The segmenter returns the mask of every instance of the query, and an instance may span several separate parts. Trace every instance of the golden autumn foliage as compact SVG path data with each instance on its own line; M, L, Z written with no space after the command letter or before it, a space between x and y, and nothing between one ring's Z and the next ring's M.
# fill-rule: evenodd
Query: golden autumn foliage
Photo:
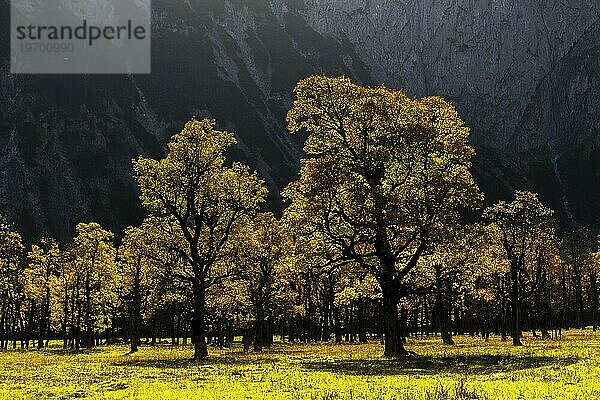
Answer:
M456 221L458 209L477 207L483 199L469 171L474 151L469 144L469 131L450 102L438 97L411 99L402 92L382 87L360 87L347 78L332 78L317 76L300 81L294 91L296 99L287 117L288 128L293 133L305 130L308 134L304 149L310 158L303 160L299 180L289 185L283 194L291 203L289 211L304 217L307 224L336 247L339 260L352 260L371 273L380 283L386 312L386 354L392 356L404 354L396 316L398 302L410 292L411 285L407 281L408 275L417 267L419 259L434 247Z
M207 120L190 120L179 134L174 135L168 146L169 152L165 158L158 160L141 157L133 162L134 172L141 190L142 203L159 221L159 225L165 226L170 235L167 241L183 260L188 270L178 276L191 283L194 295L193 308L193 340L196 346L196 358L206 358L205 326L206 290L230 274L225 257L231 250L231 239L237 229L257 212L267 193L266 187L256 174L240 163L226 164L225 151L236 142L233 133L215 130L215 121Z

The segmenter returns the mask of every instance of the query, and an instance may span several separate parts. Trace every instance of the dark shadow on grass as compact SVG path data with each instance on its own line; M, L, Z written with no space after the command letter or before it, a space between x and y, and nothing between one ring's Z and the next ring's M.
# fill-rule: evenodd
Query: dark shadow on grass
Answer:
M147 368L172 369L177 369L198 366L218 366L222 365L235 366L253 365L274 362L274 358L259 356L261 357L246 357L242 354L238 355L216 356L210 356L206 359L202 360L195 360L182 358L180 359L139 359L133 358L127 359L128 355L123 356L123 359L112 363L115 366L125 366Z
M70 349L48 349L36 350L43 354L50 356L71 356L75 355L96 354L106 352L106 348L101 346L97 346L93 348L86 348L78 350Z
M564 367L576 363L579 359L575 357L562 358L556 357L536 356L464 355L435 357L427 356L412 356L397 360L387 359L365 359L303 362L302 366L308 370L322 371L352 375L394 375L456 373L468 375L477 375L493 373L514 371L549 366Z

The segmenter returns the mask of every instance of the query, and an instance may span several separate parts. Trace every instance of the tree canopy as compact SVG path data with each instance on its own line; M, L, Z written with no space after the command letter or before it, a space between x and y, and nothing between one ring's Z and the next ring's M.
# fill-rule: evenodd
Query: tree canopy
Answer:
M411 292L406 277L417 265L422 255L433 249L434 243L449 232L458 219L459 208L472 208L481 204L482 196L469 171L474 151L469 144L469 131L450 102L438 97L412 99L403 93L382 87L368 88L356 85L347 78L310 77L298 83L294 91L296 99L287 117L289 130L293 133L305 130L309 134L303 150L311 157L303 160L299 180L288 187L283 194L292 202L292 210L306 217L306 221L337 247L339 259L352 259L374 275L381 286L386 314L386 355L394 356L404 353L397 320L397 303Z
M266 196L267 190L262 180L241 163L226 164L225 151L236 142L233 133L215 130L215 121L206 119L201 121L193 120L187 123L182 131L174 136L168 145L169 153L165 158L158 160L141 157L134 161L135 176L140 186L142 203L153 215L160 219L166 234L170 235L168 245L177 251L189 269L178 276L192 283L194 297L193 340L196 347L195 358L207 357L205 338L205 321L206 289L231 274L230 265L223 259L231 250L230 240L234 233L246 219L257 213Z

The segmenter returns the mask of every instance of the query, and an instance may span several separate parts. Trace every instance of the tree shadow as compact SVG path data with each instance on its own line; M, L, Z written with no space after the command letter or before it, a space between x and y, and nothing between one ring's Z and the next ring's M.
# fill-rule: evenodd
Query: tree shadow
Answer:
M92 348L83 348L78 350L72 349L67 349L47 348L40 350L36 350L41 354L52 356L69 356L93 354L98 354L103 353L107 350L101 346L97 346Z
M253 357L245 357L242 355L228 355L226 356L210 356L203 360L196 360L183 358L173 359L139 358L134 358L124 359L110 363L114 366L122 366L148 368L171 369L177 369L195 367L232 366L241 366L275 362L273 358L265 356Z
M401 359L365 359L322 361L311 361L303 362L302 366L308 370L322 371L352 375L403 375L422 374L431 375L441 373L458 373L466 375L477 375L522 370L550 366L564 367L576 363L579 359L575 357L520 356L485 355L457 355L453 356L412 356Z

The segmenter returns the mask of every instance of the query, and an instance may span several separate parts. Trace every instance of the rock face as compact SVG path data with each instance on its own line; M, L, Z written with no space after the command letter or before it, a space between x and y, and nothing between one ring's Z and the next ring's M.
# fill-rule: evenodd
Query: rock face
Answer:
M595 210L600 194L594 183L599 181L600 5L596 0L544 1L492 0L154 0L152 76L13 76L8 73L8 45L0 48L0 212L8 215L22 231L34 235L46 233L68 240L77 222L94 219L117 231L143 217L131 173L131 159L139 154L161 156L166 140L192 116L213 116L222 127L236 132L239 144L231 155L255 166L271 188L270 205L281 208L278 191L296 175L302 140L285 133L285 114L292 101L291 91L298 79L314 73L345 74L364 84L386 83L389 87L402 88L412 96L442 95L455 101L466 122L473 128L473 142L479 152L474 172L491 201L508 195L515 187L535 190L566 219L600 228L600 212ZM8 25L8 3L0 0L0 25ZM0 43L8 43L8 31L0 31Z
M593 0L562 1L550 0L516 1L424 0L359 0L347 1L313 0L307 2L306 14L311 25L322 34L348 38L375 79L394 87L401 87L414 96L437 94L454 100L469 126L473 127L473 141L478 151L475 172L490 201L509 196L514 189L525 188L537 191L556 209L563 220L600 228L600 212L593 210L599 196L590 189L600 176L597 152L600 133L598 92L600 31L600 2Z
M600 226L600 213L597 208L600 201L600 192L598 185L600 178L600 20L590 25L568 51L539 82L513 134L508 153L517 155L529 183L547 197L556 199L561 203L555 207L563 211L567 221L583 223L596 229Z

